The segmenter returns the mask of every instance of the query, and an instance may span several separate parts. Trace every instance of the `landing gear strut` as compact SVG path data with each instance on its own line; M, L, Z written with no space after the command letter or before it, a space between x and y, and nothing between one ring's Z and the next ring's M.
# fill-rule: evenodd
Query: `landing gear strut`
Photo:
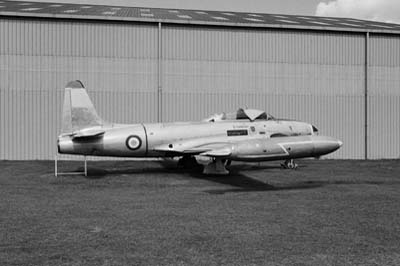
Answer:
M298 164L295 163L293 159L287 159L289 160L285 160L285 162L280 165L285 169L297 169L298 165Z
M206 165L205 166L203 172L205 174L210 174L225 175L229 174L229 172L225 167L225 165L230 165L230 160L226 160L218 158L215 158L210 164Z

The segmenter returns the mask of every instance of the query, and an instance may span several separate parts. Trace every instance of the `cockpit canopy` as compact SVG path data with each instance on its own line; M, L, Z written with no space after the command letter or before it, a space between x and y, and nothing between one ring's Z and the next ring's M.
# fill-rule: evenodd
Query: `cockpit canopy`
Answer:
M253 109L246 109L240 108L235 112L225 113L225 112L217 114L215 114L204 120L208 122L213 122L229 120L242 120L244 119L252 121L257 120L275 120L275 119L272 115L268 114L264 111Z

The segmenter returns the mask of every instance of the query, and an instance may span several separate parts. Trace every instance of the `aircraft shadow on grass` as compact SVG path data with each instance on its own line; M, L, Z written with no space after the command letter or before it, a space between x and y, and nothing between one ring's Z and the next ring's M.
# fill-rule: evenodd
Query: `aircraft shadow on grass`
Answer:
M110 176L122 175L153 174L164 174L168 173L175 174L184 174L190 178L201 180L203 180L228 186L226 188L206 190L204 192L212 194L220 194L240 192L274 191L304 189L310 189L320 187L325 184L322 182L309 181L303 182L295 182L285 185L279 186L275 186L241 173L244 170L248 172L277 169L281 169L281 167L277 165L262 165L264 166L247 165L243 167L243 165L235 165L230 167L230 174L226 176L220 175L204 175L202 172L203 168L201 165L190 169L178 168L175 163L160 161L159 166L139 168L128 167L114 168L109 170L95 166L89 168L87 179L101 179ZM80 168L76 171L81 171L84 169Z
M147 163L138 166L138 162L134 162L132 166L125 167L126 162L120 164L118 163L107 169L106 166L96 164L89 166L87 179L102 179L108 176L130 175L173 174L181 174L188 178L199 179L227 186L219 188L206 190L202 192L213 194L237 193L244 192L276 191L295 190L313 189L330 185L399 185L400 181L390 180L318 180L297 181L294 177L293 182L277 185L269 184L253 177L249 176L249 173L265 170L271 174L276 170L283 169L278 165L236 164L229 166L230 174L226 176L216 175L205 175L202 173L203 167L199 166L191 168L181 168L177 167L176 162L168 161L161 161L147 165ZM83 171L83 167L77 167L76 171ZM307 168L307 165L301 165L301 169ZM242 174L243 170L248 174Z
M188 169L179 168L172 162L166 162L162 161L157 165L136 168L132 167L116 167L110 170L97 166L89 167L87 179L102 179L108 176L129 175L135 175L142 174L146 175L155 174L180 174L185 175L185 178L191 178L225 185L228 186L214 189L204 190L205 193L214 194L236 193L247 192L277 191L296 190L313 189L330 185L398 185L400 182L391 180L317 180L297 181L293 178L293 182L279 185L279 186L266 183L250 176L241 173L241 171L252 172L252 171L271 170L282 169L277 165L264 165L258 166L250 164L246 165L234 165L230 167L230 174L226 176L222 175L204 175L202 172L203 168L200 166ZM83 171L83 168L77 168L76 171ZM307 165L302 165L303 169Z
M291 190L304 189L310 189L320 187L324 185L322 182L307 181L305 182L295 182L288 184L280 186L272 185L249 176L241 173L237 171L231 170L230 176L216 176L202 175L194 172L191 176L197 179L205 180L225 185L229 185L231 187L216 189L206 190L203 191L212 194L239 193L237 192L252 192L275 191Z

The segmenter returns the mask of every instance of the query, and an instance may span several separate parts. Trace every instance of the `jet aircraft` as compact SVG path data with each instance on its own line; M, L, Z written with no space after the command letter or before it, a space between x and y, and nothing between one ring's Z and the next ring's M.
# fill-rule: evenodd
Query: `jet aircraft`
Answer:
M335 151L342 146L342 142L332 137L319 135L316 127L311 124L298 121L283 119L277 119L263 111L252 109L244 109L240 108L237 112L217 114L205 120L196 122L153 123L123 124L108 123L99 117L82 83L78 80L67 83L65 90L62 124L62 133L58 138L58 152L64 154L128 157L180 157L180 163L184 164L194 161L196 157L209 158L209 163L204 166L203 174L228 174L226 167L232 161L244 161L253 162L279 160L284 160L283 167L293 169L297 167L293 160L297 158L318 157Z

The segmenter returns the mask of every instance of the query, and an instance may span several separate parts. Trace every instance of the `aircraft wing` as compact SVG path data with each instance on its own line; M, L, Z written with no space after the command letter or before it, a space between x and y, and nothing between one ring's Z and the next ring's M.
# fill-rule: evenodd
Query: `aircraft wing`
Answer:
M153 150L161 152L170 153L181 155L200 155L212 157L227 157L231 155L232 151L231 144L226 142L218 142L202 144L195 144L190 141L186 143L182 142L173 144L167 144L158 146Z
M212 157L227 157L231 155L232 153L232 149L230 144L229 146L225 147L223 147L215 149L201 153L200 155Z

